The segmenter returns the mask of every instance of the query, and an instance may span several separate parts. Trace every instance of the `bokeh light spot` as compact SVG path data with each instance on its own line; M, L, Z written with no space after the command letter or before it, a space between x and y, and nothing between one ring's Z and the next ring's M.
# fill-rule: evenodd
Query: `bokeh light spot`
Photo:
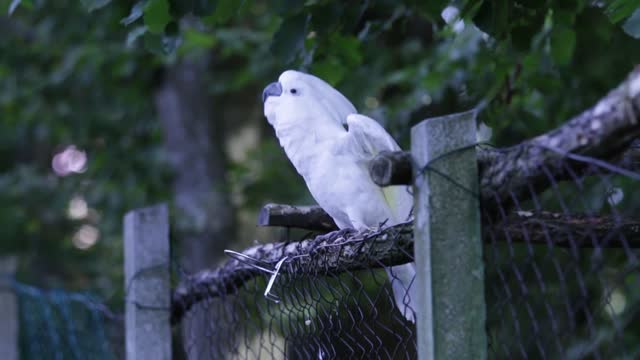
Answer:
M84 150L79 150L75 145L71 145L54 155L52 162L52 167L55 173L59 176L66 176L75 173L83 173L87 168L87 156Z
M75 247L82 250L86 250L90 248L96 244L98 240L100 235L99 230L95 227L91 225L82 225L75 233L72 238L72 242Z

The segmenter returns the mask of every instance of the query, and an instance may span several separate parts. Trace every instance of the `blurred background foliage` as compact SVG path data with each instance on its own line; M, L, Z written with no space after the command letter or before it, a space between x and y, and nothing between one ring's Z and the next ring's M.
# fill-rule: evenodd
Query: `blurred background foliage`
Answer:
M488 105L479 117L493 129L492 142L500 146L510 145L550 129L587 108L617 84L640 60L640 11L636 0L403 1L381 0L352 1L170 0L124 1L98 0L0 0L0 253L19 254L19 279L40 286L92 290L118 307L123 300L121 219L127 210L174 198L176 170L168 161L165 137L154 96L171 66L206 57L205 89L211 131L223 134L221 149L225 165L223 192L229 195L231 205L218 210L234 213L238 225L227 246L239 249L255 240L272 241L279 236L276 231L255 229L255 213L265 202L308 203L313 201L281 150L262 115L261 89L288 67L308 71L327 80L350 98L359 110L381 122L407 148L410 126L425 118L469 109L486 100Z

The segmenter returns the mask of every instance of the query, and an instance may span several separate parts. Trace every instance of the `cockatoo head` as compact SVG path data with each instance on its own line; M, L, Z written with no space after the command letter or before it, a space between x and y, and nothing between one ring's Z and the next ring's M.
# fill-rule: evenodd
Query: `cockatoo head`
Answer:
M292 125L298 122L304 125L315 126L320 125L307 122L318 120L317 121L331 122L340 126L345 122L348 115L357 113L355 107L339 92L326 82L312 75L292 70L287 70L281 74L277 82L269 84L264 90L262 96L264 104L264 113L270 124L276 127L284 122Z

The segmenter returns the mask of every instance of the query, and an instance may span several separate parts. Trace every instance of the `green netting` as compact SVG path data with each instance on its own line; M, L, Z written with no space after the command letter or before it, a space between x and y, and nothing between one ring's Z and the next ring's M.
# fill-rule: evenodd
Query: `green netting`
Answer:
M18 300L20 337L19 342L21 359L84 359L107 360L122 358L122 341L123 331L121 319L113 314L100 302L93 296L89 294L76 292L68 292L61 290L45 290L17 282L12 283Z

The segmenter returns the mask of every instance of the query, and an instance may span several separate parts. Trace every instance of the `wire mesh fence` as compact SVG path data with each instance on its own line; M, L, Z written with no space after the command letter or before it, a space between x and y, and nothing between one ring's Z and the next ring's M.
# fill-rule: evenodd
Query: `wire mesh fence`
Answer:
M95 359L104 360L124 358L123 345L124 336L123 331L123 322L121 317L113 313L101 302L95 297L90 294L57 290L45 290L18 282L12 280L10 289L5 289L14 293L17 299L19 326L19 353L21 359ZM6 312L3 316L13 316Z
M244 252L247 257L230 260L224 267L190 280L190 285L177 290L185 297L174 298L174 317L179 317L175 306L186 305L178 312L187 311L182 319L183 326L206 329L206 336L185 336L183 347L189 358L207 359L230 358L238 359L273 358L301 359L318 358L326 359L350 357L363 358L415 358L415 327L395 308L388 277L383 265L411 261L410 243L411 225L400 226L393 238L380 231L358 234L351 230L344 230L300 241L257 247ZM396 240L403 243L394 254L386 252ZM195 295L204 299L188 311ZM264 270L274 269L281 262L276 274L270 274ZM184 330L192 334L191 328Z
M637 188L640 183L637 160L628 157L615 163L593 158L578 157L568 154L561 163L562 169L544 164L542 172L548 175L542 182L530 185L525 192L511 193L508 199L488 204L493 211L484 213L485 254L488 315L487 329L490 341L490 354L495 358L631 359L640 356L640 328L638 320L640 307L639 219L640 199Z

